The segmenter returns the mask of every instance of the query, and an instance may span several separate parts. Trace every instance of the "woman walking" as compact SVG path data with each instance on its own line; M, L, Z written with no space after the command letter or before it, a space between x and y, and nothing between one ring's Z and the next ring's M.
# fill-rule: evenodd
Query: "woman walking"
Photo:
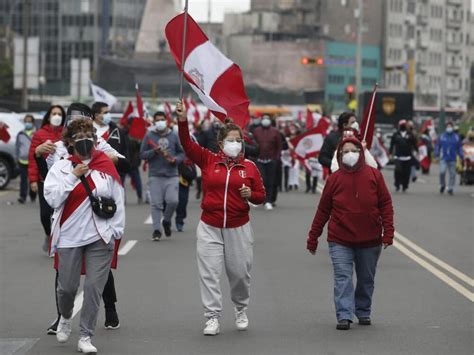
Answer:
M28 113L24 118L25 129L19 132L16 139L16 156L18 163L20 174L20 195L18 199L18 203L24 204L27 198L28 191L31 200L33 203L36 199L36 191L32 191L29 187L28 180L28 166L29 150L34 132L35 131L34 124L34 117Z
M91 342L96 325L101 296L108 278L114 251L115 240L122 237L125 221L123 191L117 171L111 160L102 152L94 149L97 139L95 135L92 120L78 120L70 123L63 141L67 147L73 147L73 155L54 164L48 173L44 185L44 196L48 204L54 209L52 231L51 254L57 253L58 261L58 281L57 294L59 309L61 316L56 335L58 341L62 343L67 341L71 333L71 324L74 301L80 281L82 265L85 265L84 300L80 322L80 337L77 348L79 352L88 353L98 352Z
M392 244L394 234L392 201L382 175L377 169L366 164L361 143L356 137L345 137L337 149L337 155L340 168L336 172L329 176L321 197L318 208L311 227L307 241L307 248L313 256L316 251L319 238L327 221L329 220L328 233L329 250L334 272L334 298L337 320L337 330L349 330L355 313L360 325L371 325L371 308L377 262L381 252L383 243L384 248ZM353 270L354 264L357 277L357 282L355 290L353 284Z
M246 330L249 324L246 312L249 302L250 273L253 260L253 242L252 231L249 219L249 203L262 204L265 200L265 191L259 171L254 163L244 158L243 145L243 134L240 128L228 119L220 128L217 139L220 151L216 154L194 142L190 137L186 113L180 100L176 107L178 119L180 141L187 157L202 170L202 182L203 200L201 206L203 210L197 230L197 256L202 302L204 306L207 320L203 333L207 335L216 335L220 333L219 320L222 310L222 300L219 280L224 264L230 285L231 297L235 312L235 323L238 330Z

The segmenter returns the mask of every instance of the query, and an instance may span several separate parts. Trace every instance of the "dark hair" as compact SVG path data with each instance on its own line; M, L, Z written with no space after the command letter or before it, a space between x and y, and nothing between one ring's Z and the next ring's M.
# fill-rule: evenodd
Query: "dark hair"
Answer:
M44 116L41 125L41 127L45 126L45 125L50 123L50 119L51 113L54 108L59 108L61 112L62 119L61 126L63 126L65 122L66 114L66 113L63 107L59 105L52 105L48 110Z
M339 131L342 131L344 127L344 125L348 123L350 118L355 116L356 115L352 112L343 112L338 118L338 127Z
M28 118L30 118L34 124L35 120L35 119L33 115L31 114L26 114L23 120L24 121Z
M93 121L89 119L76 119L71 122L63 131L63 142L64 142L66 146L70 143L74 135L80 132L85 132L83 133L91 132L95 134L95 129L93 125Z
M219 130L217 135L217 139L218 143L220 143L224 141L224 140L231 131L238 131L241 138L243 139L243 134L241 128L237 125L235 124L231 118L226 118L224 122Z
M166 112L160 111L158 111L154 113L153 118L155 118L157 116L162 116L166 118L167 117L165 113Z
M94 102L94 103L91 108L91 109L94 119L96 114L100 114L102 110L104 107L108 107L108 105L107 103L98 101L99 102Z

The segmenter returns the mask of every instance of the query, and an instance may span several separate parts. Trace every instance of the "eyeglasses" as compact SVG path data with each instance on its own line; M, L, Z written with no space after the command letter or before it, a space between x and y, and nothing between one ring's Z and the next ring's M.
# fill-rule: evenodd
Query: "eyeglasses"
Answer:
M235 143L233 142L241 143L244 141L240 138L236 138L238 139L225 139L224 142Z

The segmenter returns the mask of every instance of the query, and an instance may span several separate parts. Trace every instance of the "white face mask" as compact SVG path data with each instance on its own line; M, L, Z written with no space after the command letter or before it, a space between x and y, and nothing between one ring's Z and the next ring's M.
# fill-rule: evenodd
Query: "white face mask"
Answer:
M359 130L359 125L357 121L356 121L352 123L350 127L353 129L357 130L358 132Z
M167 126L166 121L163 120L155 122L155 126L158 131L163 131L165 130Z
M268 118L264 118L261 123L263 127L269 127L271 124L271 120Z
M236 142L224 141L223 152L228 156L234 158L238 156L242 149L242 143L240 142Z
M350 167L351 167L355 166L359 159L360 155L360 153L358 152L347 152L349 153L343 154L342 161L344 164Z
M55 127L57 127L61 125L62 120L62 116L58 114L57 114L50 117L50 124Z

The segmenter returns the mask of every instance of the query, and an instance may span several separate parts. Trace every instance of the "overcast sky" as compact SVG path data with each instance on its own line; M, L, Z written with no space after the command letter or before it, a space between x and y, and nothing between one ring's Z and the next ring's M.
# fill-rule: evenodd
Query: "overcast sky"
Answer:
M209 1L211 2L211 22L223 22L224 12L241 12L249 10L250 6L250 0L187 0L189 1L189 12L196 20L201 21L207 21L208 15L208 5ZM474 12L474 0L471 0L471 11ZM182 0L183 5L185 0Z
M224 17L224 12L241 12L249 10L250 6L250 0L210 0L211 4L211 22L222 22ZM189 12L195 20L200 21L207 21L208 15L208 6L209 0L189 0ZM184 7L184 0L182 0L183 5Z

